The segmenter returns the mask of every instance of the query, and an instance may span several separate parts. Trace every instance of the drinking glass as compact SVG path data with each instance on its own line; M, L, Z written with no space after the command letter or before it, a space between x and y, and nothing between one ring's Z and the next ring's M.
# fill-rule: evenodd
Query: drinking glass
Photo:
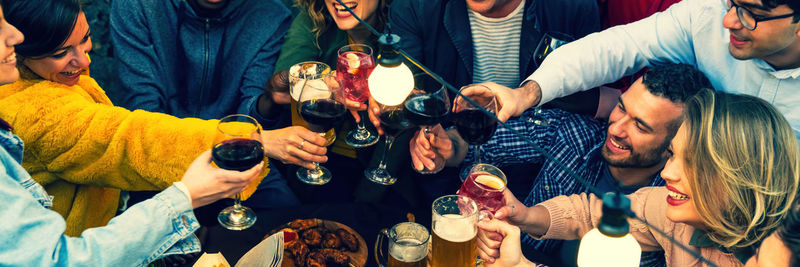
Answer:
M541 65L546 57L548 55L557 48L574 40L574 38L568 34L557 32L547 32L541 38L534 53L534 61L537 66L541 66Z
M432 262L431 266L476 266L477 254L476 248L477 234L478 210L476 202L468 197L453 195L447 195L439 198L434 201L432 207L432 228L433 236L431 252L432 258Z
M457 192L458 195L468 197L476 201L479 209L481 219L485 217L491 218L495 212L505 205L505 200L503 196L503 190L505 189L507 181L506 177L500 169L490 164L476 164L471 169L466 179L462 184L461 188Z
M301 62L291 66L289 70L289 78L290 94L292 98L291 106L291 110L296 111L301 91L308 84L322 84L326 82L322 78L332 73L331 69L327 64L316 61L307 61L305 62ZM324 134L326 139L328 144L332 144L335 140L336 136L333 128ZM294 125L306 126L304 121L299 118L299 114L292 113Z
M214 145L212 149L212 161L219 168L228 170L243 171L248 170L263 161L265 156L261 141L260 130L261 127L255 119L246 115L237 114L227 116L221 119L218 124L217 129L222 135L222 140ZM223 227L232 230L242 230L250 227L256 222L256 214L249 208L241 205L240 200L240 194L234 195L234 205L222 210L218 215L218 220Z
M415 89L404 103L408 119L414 124L421 127L422 132L426 137L430 132L430 127L440 123L445 116L449 113L450 107L450 103L446 88L432 77L425 73L419 73L414 75L415 85ZM415 168L411 168L422 174L431 174L435 172L426 168L420 171Z
M385 139L384 152L379 163L377 168L372 168L365 170L365 175L370 181L384 185L390 185L395 183L397 178L391 175L386 168L386 157L393 143L395 137L402 131L412 128L413 126L407 117L408 113L403 110L403 105L391 106L387 106L382 104L378 104L380 108L379 117L380 124L384 131L385 135Z
M309 82L303 87L299 98L297 110L301 117L307 124L308 129L318 134L322 137L345 119L346 109L344 103L343 91L333 75L323 75L320 83L315 83ZM319 185L325 184L331 180L331 172L326 168L319 166L319 163L315 163L315 169L298 169L297 176L301 181L308 184Z
M481 145L487 142L493 135L497 128L497 124L495 120L480 109L467 101L462 96L457 96L454 102L455 126L460 136L470 145L474 146L474 156L476 164L481 162L480 153ZM468 98L487 111L492 114L497 114L497 106L495 96L489 88L483 85L475 84L461 87L460 92L471 91L471 95ZM470 167L461 172L460 177L463 182L466 177L466 172L473 167Z
M338 50L337 69L337 78L344 89L345 97L349 100L362 103L369 99L369 91L367 79L376 65L372 55L372 48L363 44L345 45ZM368 147L377 143L379 136L365 128L364 118L357 124L357 128L350 131L345 137L345 142L349 145L356 148Z
M429 231L422 225L414 222L404 222L395 225L389 229L382 229L377 238L374 249L376 254L376 259L378 266L399 267L427 267L428 244L430 237ZM389 257L385 256L382 247L384 238L388 238L388 251ZM385 258L387 262L382 262Z

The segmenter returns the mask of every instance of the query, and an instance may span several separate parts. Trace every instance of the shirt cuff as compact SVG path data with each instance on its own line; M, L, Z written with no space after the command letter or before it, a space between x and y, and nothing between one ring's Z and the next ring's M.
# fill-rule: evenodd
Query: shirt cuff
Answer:
M192 198L190 193L187 187L182 182L178 181L179 182L175 182L172 184L180 190L180 191L184 193L184 194L191 203L192 199Z
M523 84L528 81L535 81L539 85L541 93L541 98L537 106L540 106L549 102L550 101L563 95L561 82L557 78L562 76L557 73L553 73L548 71L557 68L555 67L543 68L541 67L520 84Z

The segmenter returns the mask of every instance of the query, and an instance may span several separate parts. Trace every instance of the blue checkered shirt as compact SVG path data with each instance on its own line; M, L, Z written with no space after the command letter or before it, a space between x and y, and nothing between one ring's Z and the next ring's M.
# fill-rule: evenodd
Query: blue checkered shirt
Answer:
M528 207L560 195L578 194L586 191L586 188L569 176L566 171L558 166L555 161L563 163L567 168L593 185L597 183L607 165L600 152L605 142L607 122L596 120L582 115L574 114L558 109L537 109L526 110L520 117L507 121L504 127L498 127L494 135L481 149L481 161L500 167L506 164L535 163L543 163L529 193L523 202ZM525 234L522 239L523 244L532 245L535 249L552 255L559 246L562 240L536 240ZM531 145L505 127L514 128L553 156L554 160L547 159ZM657 174L648 186L663 186L665 181ZM474 160L471 146L467 158L461 163L463 167L471 165Z

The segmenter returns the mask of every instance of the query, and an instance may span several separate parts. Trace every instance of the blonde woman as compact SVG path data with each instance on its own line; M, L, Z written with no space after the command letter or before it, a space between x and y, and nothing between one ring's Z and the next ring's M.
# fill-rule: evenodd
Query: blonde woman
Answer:
M777 228L790 209L798 188L799 167L798 145L791 127L778 111L768 103L756 97L730 94L705 90L687 103L685 120L669 147L673 154L661 173L666 182L666 187L643 188L631 195L632 209L637 215L720 266L742 266L754 253L756 247ZM525 207L509 193L506 197L509 205L498 211L497 218L507 220L535 238L577 239L597 225L601 215L601 201L595 196L576 195L556 197L533 207ZM501 221L496 220L481 224L483 231L479 244L481 256L494 266L525 265L531 263L519 255L518 241L512 241L518 233L514 228ZM668 266L700 266L701 262L660 235L653 233L641 223L630 220L630 231L645 251L664 250ZM500 238L492 232L497 232L506 238Z

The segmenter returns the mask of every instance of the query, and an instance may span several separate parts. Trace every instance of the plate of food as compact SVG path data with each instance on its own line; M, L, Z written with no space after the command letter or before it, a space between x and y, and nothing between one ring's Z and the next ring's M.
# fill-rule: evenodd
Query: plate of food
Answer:
M284 231L284 257L281 267L325 267L348 266L362 267L366 264L368 253L368 248L363 238L351 228L338 222L318 219L298 219L280 226L269 233L265 238L279 231Z

